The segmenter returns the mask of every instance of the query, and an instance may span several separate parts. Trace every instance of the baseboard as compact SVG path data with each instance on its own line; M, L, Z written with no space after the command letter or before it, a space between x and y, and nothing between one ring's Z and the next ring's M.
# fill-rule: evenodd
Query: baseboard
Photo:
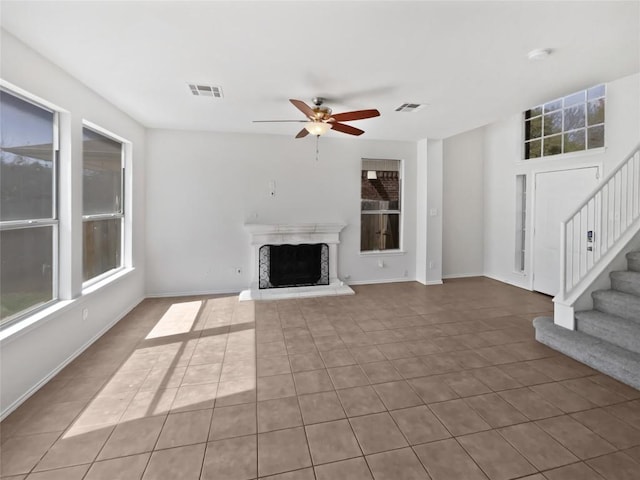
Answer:
M409 278L403 277L402 278L392 279L377 279L371 280L349 281L344 281L349 285L357 285L378 284L391 283L410 282L414 282L417 280Z
M29 398L34 394L54 377L95 342L100 338L111 328L143 301L145 297L141 297L128 306L122 313L117 316L90 339L59 365L50 373L12 403L0 413L0 421L3 420Z
M467 278L474 277L481 277L486 276L484 273L480 272L478 273L473 273L455 274L451 274L443 275L442 278L445 279Z
M493 274L485 273L480 276L482 276L510 285L529 291L533 291L532 290L528 285L523 285L514 283L510 280L502 276Z
M182 297L194 296L207 295L239 295L243 288L237 289L228 289L214 290L192 291L171 292L157 293L146 293L144 298L159 298Z

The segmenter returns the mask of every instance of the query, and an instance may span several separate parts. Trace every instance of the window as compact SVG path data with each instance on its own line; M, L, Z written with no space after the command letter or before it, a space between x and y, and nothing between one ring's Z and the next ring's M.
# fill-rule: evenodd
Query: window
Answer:
M100 278L123 266L123 224L124 218L123 195L124 172L123 163L123 146L121 142L85 127L83 131L83 282Z
M383 160L363 159L361 175L361 251L380 251L396 249L400 249L401 179L401 162L397 160Z
M531 159L587 150L604 146L605 100L605 85L599 85L589 89L549 102L526 111L524 115L524 160Z
M46 305L57 299L57 249L58 227L56 199L57 173L57 116L54 112L0 89L0 122L2 126L0 144L0 324L4 324Z

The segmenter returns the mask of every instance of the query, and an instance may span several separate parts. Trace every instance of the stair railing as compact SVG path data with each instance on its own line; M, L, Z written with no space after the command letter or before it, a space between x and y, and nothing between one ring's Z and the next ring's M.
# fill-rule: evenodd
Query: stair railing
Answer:
M588 286L585 281L595 269L601 266L607 255L617 244L627 238L640 217L640 143L627 158L607 176L584 202L575 209L561 225L561 248L560 252L561 266L560 293L553 299L556 304L565 303L568 298L580 293L579 286Z

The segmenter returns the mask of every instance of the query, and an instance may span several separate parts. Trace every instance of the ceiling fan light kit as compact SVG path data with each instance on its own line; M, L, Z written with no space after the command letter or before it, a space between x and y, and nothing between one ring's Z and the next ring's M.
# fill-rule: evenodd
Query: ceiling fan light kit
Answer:
M295 138L302 138L306 136L310 133L318 137L332 130L351 135L358 136L364 133L364 131L341 122L358 120L380 116L380 112L375 109L353 111L333 114L331 109L323 105L324 99L320 97L314 97L312 100L314 107L310 107L303 101L294 99L290 99L291 103L306 116L307 120L262 120L253 122L305 122L305 127L297 134Z
M310 121L305 124L305 128L310 134L319 136L324 134L331 129L331 124L320 121Z

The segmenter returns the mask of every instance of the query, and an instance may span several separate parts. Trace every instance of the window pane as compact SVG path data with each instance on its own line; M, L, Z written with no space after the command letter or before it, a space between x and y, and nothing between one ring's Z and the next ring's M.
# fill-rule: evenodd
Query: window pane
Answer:
M114 219L87 221L83 222L83 280L86 281L108 271L121 266L121 232L122 218L116 218Z
M0 291L0 322L7 321L17 314L53 299L53 226L39 227L0 231L0 242L2 246L0 250L0 280L2 287Z
M90 215L122 212L122 144L90 130L85 128L83 132L83 215Z
M554 135L556 136L546 137L543 139L544 143L543 149L544 153L544 156L556 155L562 153L561 145L562 143L562 135Z
M576 106L571 107L564 110L564 130L567 131L585 127L585 111L584 104Z
M525 159L536 158L541 157L541 144L542 144L541 140L533 140L533 141L525 143Z
M544 105L544 112L547 113L557 110L561 108L562 108L562 99L561 99L551 102L550 102Z
M528 140L535 138L538 138L542 136L542 117L536 117L535 119L529 120L525 122L525 139Z
M588 142L588 147L589 149L593 148L604 147L604 125L594 127L588 128L588 134L587 132Z
M563 119L562 111L558 111L551 114L544 115L544 135L550 135L562 132L562 117Z
M604 85L600 85L590 88L587 92L588 101L597 98L604 97L605 95L605 85L603 84Z
M598 100L592 101L587 104L588 118L588 125L594 125L604 123L605 116L604 105L604 99L600 99Z
M565 108L574 105L580 104L584 104L585 102L585 91L582 91L575 94L565 97L564 102L564 104Z
M564 149L565 153L584 150L585 148L585 129L575 130L564 135Z
M361 251L399 249L399 214L361 214Z
M542 114L542 106L538 106L525 112L525 119L528 119Z
M361 174L361 210L400 210L400 185L399 170L391 171L379 170L371 171L363 170ZM375 174L368 172L375 172Z
M53 187L54 163L53 134L53 113L18 98L8 93L0 91L0 192L0 221L53 218Z

